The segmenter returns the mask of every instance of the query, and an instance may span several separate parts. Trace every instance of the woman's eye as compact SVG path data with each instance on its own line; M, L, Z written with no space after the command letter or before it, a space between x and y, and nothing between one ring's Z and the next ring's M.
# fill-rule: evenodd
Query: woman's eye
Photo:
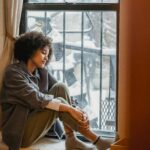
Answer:
M46 51L42 51L42 54L46 54Z

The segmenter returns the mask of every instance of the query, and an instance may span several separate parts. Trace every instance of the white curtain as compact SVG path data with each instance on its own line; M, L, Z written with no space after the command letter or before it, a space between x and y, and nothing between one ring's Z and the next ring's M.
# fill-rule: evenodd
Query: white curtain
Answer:
M1 91L2 82L5 69L7 65L11 63L13 57L13 53L12 51L14 43L14 39L19 33L19 28L21 16L23 1L24 0L1 0L3 7L4 20L2 21L4 28L5 31L3 32L5 33L3 38L4 40L4 45L3 49L1 53L0 60L0 89Z
M11 63L13 56L12 50L14 42L13 38L14 39L17 35L18 37L19 31L19 27L21 15L22 10L23 0L3 0L4 21L3 21L5 29L5 37L3 37L4 41L4 45L3 50L1 54L0 61L0 88L1 86L4 71L7 65Z

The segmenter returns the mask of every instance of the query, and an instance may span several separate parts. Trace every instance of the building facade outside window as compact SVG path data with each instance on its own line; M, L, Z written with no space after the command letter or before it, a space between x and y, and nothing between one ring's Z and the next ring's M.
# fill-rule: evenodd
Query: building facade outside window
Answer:
M21 23L21 33L29 31L40 31L52 38L54 51L52 60L48 66L48 68L58 80L64 82L68 85L73 101L77 105L87 112L89 116L91 127L102 134L112 135L117 129L117 71L118 43L119 13L119 0L45 0L24 0L23 13Z

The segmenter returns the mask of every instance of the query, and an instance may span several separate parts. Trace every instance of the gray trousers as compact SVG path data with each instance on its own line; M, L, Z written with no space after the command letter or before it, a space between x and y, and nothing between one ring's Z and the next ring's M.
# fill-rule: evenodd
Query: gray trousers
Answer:
M22 142L22 146L20 147L27 147L31 145L36 142L47 133L52 126L53 124L56 120L58 118L63 122L71 127L73 130L78 131L78 122L74 119L73 119L69 113L63 112L58 112L53 110L47 109L43 109L45 110L35 112L30 115L26 123L23 137ZM49 93L60 99L62 103L69 103L70 105L70 98L68 88L62 83L57 83L50 89Z

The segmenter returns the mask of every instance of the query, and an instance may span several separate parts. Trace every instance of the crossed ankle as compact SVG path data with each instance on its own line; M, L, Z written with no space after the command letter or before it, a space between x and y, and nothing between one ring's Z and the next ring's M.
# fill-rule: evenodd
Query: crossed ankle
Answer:
M85 143L77 138L76 136L73 136L66 138L65 144L66 146L66 150L80 149L81 150L95 150L95 146L94 148L93 145L88 145L90 144Z
M67 134L66 132L66 137L70 137L75 136L74 132L68 132Z
M99 136L95 142L93 144L96 146L97 150L105 150L111 147L109 146L115 141L114 138L103 138Z
M93 142L93 145L95 145L98 141L100 138L100 136L98 136L96 140L96 141Z

